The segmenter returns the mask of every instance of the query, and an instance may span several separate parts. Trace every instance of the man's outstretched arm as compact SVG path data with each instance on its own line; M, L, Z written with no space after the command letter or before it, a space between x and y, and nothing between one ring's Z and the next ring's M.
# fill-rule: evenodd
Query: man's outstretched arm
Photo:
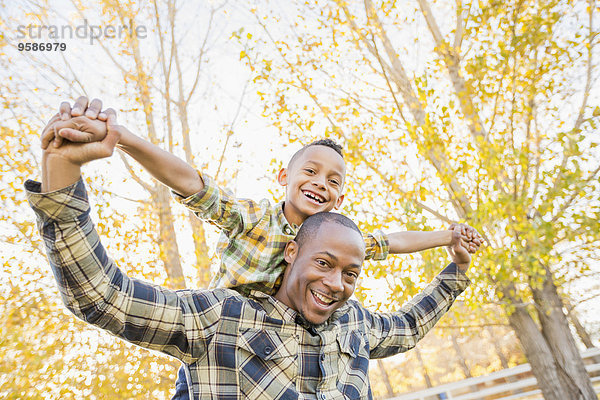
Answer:
M369 341L372 358L386 357L412 349L448 310L456 299L466 288L470 282L465 274L470 264L471 258L468 250L470 245L467 236L479 236L473 228L463 225L457 225L452 228L453 241L448 251L453 261L425 288L399 311L394 313L372 313L368 312L370 323Z
M43 165L44 171L42 184L31 181L26 182L29 201L38 218L38 225L46 246L48 257L64 303L78 317L133 343L169 354L188 362L198 358L205 349L207 328L218 319L219 301L209 292L172 291L127 277L106 254L89 216L90 210L84 185L79 175L82 163L110 155L118 139L121 127L112 124L105 139L101 142L82 144L67 144L45 152ZM207 298L205 304L214 304L206 310L197 310L191 296L201 296Z

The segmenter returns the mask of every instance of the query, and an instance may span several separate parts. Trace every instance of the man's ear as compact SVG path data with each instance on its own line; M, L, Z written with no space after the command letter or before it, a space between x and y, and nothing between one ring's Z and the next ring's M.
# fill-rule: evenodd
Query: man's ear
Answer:
M289 264L292 264L295 259L297 255L298 249L298 244L294 240L290 240L287 244L284 250L284 257L285 261Z
M333 207L338 210L341 205L344 199L344 195L342 195L344 194L340 195L336 202L335 206Z
M281 168L277 176L277 180L280 185L283 186L287 186L288 182L287 181L288 176L287 175L287 168Z

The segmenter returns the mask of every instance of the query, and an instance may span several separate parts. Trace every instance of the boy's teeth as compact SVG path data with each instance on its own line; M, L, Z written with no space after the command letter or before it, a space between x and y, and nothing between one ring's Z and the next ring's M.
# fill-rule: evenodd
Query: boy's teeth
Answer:
M303 192L306 196L320 203L322 203L324 200L320 197L310 192L304 191L306 192Z

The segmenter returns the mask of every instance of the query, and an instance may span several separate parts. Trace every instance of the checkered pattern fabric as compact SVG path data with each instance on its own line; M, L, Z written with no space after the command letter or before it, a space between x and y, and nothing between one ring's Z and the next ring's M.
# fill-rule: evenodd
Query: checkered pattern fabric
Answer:
M184 363L192 399L238 400L247 399L372 399L368 375L369 358L386 357L412 348L449 308L454 300L468 286L468 278L451 263L427 287L398 313L372 313L355 301L349 301L334 313L325 324L311 326L296 312L269 295L255 290L247 298L230 289L196 290L170 290L126 276L107 255L89 216L90 210L84 185L81 180L74 185L51 193L41 194L39 182L27 181L26 186L29 201L37 216L38 226L44 240L49 260L64 303L78 317L132 343L176 357Z
M273 205L267 198L257 202L252 200L235 198L232 193L218 186L213 179L205 174L201 175L205 186L199 193L184 198L173 192L174 199L192 211L200 218L218 227L222 231L216 251L220 259L219 270L213 278L209 287L237 288L247 294L252 288L272 295L279 286L283 272L286 266L283 251L287 243L295 237L298 227L290 225L283 214L283 202ZM366 259L383 260L388 256L389 246L387 237L379 230L365 236L366 252Z

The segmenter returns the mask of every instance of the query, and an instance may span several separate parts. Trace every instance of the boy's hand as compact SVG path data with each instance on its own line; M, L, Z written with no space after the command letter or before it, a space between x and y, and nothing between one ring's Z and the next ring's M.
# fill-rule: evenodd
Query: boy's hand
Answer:
M87 97L81 96L76 101L72 109L70 103L66 102L61 103L58 116L60 120L56 120L52 127L48 126L45 128L41 138L41 148L45 150L52 141L54 147L60 147L64 138L71 142L84 143L102 141L106 135L107 131L105 122L110 114L116 115L115 110L109 109L101 112L102 102L98 99L93 99L89 106Z
M449 228L449 230L456 231L460 232L461 239L462 239L466 246L467 251L472 254L476 253L476 252L484 241L483 239L476 229L466 224L452 224ZM453 233L451 245L452 246L456 240L455 233Z

